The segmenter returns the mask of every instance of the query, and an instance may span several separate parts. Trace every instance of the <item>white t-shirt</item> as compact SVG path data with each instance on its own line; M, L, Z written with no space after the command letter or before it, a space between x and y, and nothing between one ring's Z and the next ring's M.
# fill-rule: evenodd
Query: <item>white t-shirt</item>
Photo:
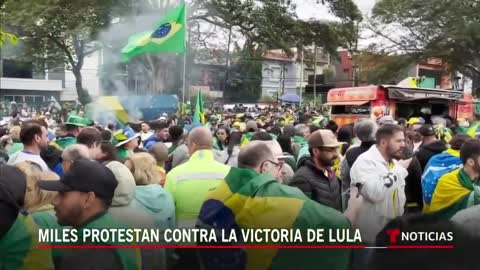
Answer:
M31 162L39 166L42 170L43 171L50 171L49 167L47 165L40 155L28 152L22 151L18 151L10 157L7 164L10 165L14 165L23 162Z
M152 136L153 134L154 133L150 131L146 133L144 133L143 131L139 133L142 135L140 135L141 139L142 142L146 140Z

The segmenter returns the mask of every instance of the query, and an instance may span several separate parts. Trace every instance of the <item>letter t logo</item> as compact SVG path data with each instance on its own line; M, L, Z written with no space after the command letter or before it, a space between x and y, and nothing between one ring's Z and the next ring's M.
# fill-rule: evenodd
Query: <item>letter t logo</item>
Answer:
M388 229L387 231L386 229L386 233L390 238L391 245L392 244L396 244L397 242L397 238L400 233L400 229Z

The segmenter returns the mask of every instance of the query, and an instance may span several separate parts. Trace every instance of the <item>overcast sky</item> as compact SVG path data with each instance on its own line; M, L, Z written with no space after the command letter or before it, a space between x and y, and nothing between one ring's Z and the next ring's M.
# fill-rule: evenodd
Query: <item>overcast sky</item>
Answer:
M297 12L298 16L302 19L307 20L311 18L320 19L334 20L336 18L328 12L328 8L320 4L316 4L317 0L293 0L291 1L297 5ZM361 12L366 15L371 11L375 3L375 0L353 0L357 5Z

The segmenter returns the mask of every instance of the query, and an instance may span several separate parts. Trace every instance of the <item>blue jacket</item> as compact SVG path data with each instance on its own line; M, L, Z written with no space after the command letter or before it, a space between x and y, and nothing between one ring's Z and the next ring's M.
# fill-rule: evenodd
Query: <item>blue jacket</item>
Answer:
M136 186L134 198L131 204L133 208L146 210L148 214L154 218L155 224L158 228L165 229L169 228L172 229L175 227L175 206L171 194L164 190L160 185L156 184L149 184L151 185L140 186Z
M143 142L144 148L146 148L149 152L151 149L151 148L155 143L159 142L163 141L162 140L156 137L155 134L154 134Z

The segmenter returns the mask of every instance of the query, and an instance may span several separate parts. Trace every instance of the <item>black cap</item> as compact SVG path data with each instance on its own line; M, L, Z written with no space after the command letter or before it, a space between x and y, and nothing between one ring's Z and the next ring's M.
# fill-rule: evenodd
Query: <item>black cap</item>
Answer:
M74 162L68 172L58 181L39 181L38 185L42 189L50 191L55 191L64 192L71 191L90 192L94 192L96 196L107 199L112 199L118 183L113 174L107 167L95 161L87 160L80 160Z
M431 125L426 124L426 125L421 126L418 130L419 134L423 136L435 136L436 134L435 128Z

